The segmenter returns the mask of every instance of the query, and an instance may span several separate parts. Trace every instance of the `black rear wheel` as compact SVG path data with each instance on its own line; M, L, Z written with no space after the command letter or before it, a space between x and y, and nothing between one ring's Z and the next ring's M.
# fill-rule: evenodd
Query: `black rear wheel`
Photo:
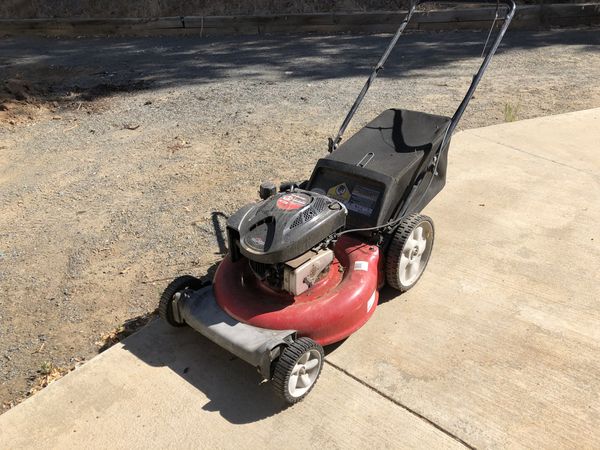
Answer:
M434 241L434 227L432 219L427 216L418 214L411 214L402 220L393 237L386 255L386 278L388 285L401 292L406 292L416 284L424 272L430 257Z
M284 349L276 363L272 380L272 385L277 395L283 399L289 404L293 404L298 402L305 398L314 386L321 372L324 359L324 352L322 346L311 339L304 337L298 339Z
M159 304L159 316L170 325L176 327L181 327L186 324L183 322L177 321L173 313L173 302L177 296L181 294L181 292L187 289L196 290L202 288L207 284L195 277L188 275L184 275L175 279L166 287L161 296Z

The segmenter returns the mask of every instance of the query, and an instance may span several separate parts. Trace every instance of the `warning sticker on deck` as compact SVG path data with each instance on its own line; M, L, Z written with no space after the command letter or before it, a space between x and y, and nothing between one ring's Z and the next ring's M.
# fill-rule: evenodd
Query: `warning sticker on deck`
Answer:
M356 261L354 266L354 270L357 271L368 271L368 269L369 263L366 261Z
M369 312L371 310L375 303L376 297L376 292L375 290L367 303L367 312Z

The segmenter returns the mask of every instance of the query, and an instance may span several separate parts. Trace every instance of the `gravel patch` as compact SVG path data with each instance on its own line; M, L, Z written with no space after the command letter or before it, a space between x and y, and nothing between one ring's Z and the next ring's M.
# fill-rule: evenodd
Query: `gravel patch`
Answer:
M160 291L172 278L185 273L203 275L219 261L222 251L214 226L245 203L255 200L260 181L302 180L309 176L314 162L326 152L327 137L333 135L390 36L337 35L333 36L279 36L215 39L194 37L79 39L7 39L0 48L0 80L13 80L0 97L5 106L0 124L0 403L13 401L29 390L45 367L69 367L98 353L99 338L132 318L154 311ZM459 126L463 129L504 122L510 104L510 119L522 119L600 106L600 34L596 28L539 32L510 32ZM474 72L486 33L476 32L418 33L407 35L361 107L349 134L387 107L399 107L452 115Z

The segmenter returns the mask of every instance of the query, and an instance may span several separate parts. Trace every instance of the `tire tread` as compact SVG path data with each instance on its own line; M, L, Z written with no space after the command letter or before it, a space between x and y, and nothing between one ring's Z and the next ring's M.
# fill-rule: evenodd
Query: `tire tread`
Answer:
M430 217L416 213L412 213L403 219L394 234L386 255L385 271L387 284L402 293L407 291L415 285L420 277L410 286L403 286L400 282L398 275L398 271L400 262L400 257L405 244L411 233L418 224L424 221L430 222L434 231L433 221ZM432 239L431 245L434 244Z
M160 298L158 310L160 318L166 321L170 325L174 327L180 327L185 326L185 323L176 322L173 316L171 305L172 303L173 297L176 293L185 289L198 289L203 287L203 282L199 279L190 275L183 275L170 282L163 292Z
M324 353L322 347L317 343L311 339L306 337L301 337L285 348L282 352L276 364L272 379L271 381L276 394L288 403L291 404L297 403L307 396L317 382L320 375L321 369L312 385L306 393L300 397L292 397L289 393L287 387L292 370L300 357L308 351L315 349L321 353L321 367L322 369L324 358Z

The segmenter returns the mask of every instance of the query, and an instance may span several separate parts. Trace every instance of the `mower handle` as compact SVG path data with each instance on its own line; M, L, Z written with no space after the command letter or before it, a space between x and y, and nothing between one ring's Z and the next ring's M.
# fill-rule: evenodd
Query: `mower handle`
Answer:
M467 92L453 116L446 132L445 141L451 136L461 118L493 56L496 52L513 17L516 10L516 4L514 0L445 0L441 1L431 0L412 0L409 7L408 12L379 61L374 68L358 96L344 120L335 138L329 138L329 153L337 149L342 139L343 135L370 87L383 67L388 58L411 19L417 7L422 4L430 2L440 3L461 4L470 4L479 3L494 4L498 5L502 4L508 7L505 16L499 19L504 21L502 26L490 49L486 55L479 69L475 75ZM497 16L492 24L492 26L498 18Z

